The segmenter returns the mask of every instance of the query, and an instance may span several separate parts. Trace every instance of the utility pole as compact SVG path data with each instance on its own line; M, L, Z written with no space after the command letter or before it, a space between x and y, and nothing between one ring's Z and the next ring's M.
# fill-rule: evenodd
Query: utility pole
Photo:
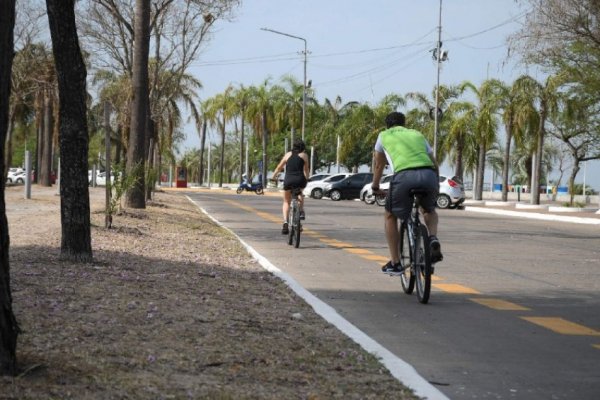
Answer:
M267 28L261 28L261 30L270 32L281 35L301 40L304 42L304 49L303 53L304 57L304 66L303 89L302 114L302 128L301 132L302 140L305 141L305 127L306 111L306 107L307 75L307 40L304 38L286 33Z
M439 0L439 14L438 35L438 39L436 48L435 53L436 62L437 66L437 75L436 88L435 99L434 122L434 131L433 152L434 156L437 162L437 143L439 127L439 120L440 116L439 109L439 97L440 75L440 71L442 58L441 53L441 48L442 44L441 39L441 32L442 28L441 24L442 8L442 0Z

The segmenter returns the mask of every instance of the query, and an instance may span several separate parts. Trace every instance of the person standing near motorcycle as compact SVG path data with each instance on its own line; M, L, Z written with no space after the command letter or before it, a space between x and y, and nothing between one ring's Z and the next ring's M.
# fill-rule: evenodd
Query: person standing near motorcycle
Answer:
M300 188L304 189L307 184L309 173L309 163L308 156L305 151L305 144L301 139L295 140L291 151L285 154L276 168L272 179L276 181L278 176L285 168L284 189L282 210L283 214L283 221L282 234L288 234L288 223L287 219L291 200L291 195L292 189ZM304 195L301 194L299 199L300 207L300 219L305 219L304 204Z

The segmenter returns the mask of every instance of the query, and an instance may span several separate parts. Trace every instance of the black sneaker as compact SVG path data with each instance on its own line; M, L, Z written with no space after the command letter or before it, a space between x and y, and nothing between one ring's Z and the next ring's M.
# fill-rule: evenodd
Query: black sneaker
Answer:
M439 240L435 235L431 235L430 237L430 241L431 259L432 264L435 263L439 262L443 260L443 256L441 252L441 245Z
M289 234L288 224L289 223L285 222L284 221L281 233L285 235Z
M300 220L305 220L305 213L304 211L300 211Z
M399 261L396 265L392 263L394 262L390 261L383 266L382 267L382 272L391 276L401 275L403 273L404 269Z

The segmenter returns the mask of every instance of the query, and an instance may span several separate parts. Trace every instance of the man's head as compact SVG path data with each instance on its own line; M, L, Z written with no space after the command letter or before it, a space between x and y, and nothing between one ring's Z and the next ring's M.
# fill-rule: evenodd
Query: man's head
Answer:
M296 139L293 144L292 151L300 153L304 151L305 151L305 143L300 139Z
M387 128L390 128L396 126L404 126L405 124L405 117L403 113L399 112L392 112L386 116L385 121Z

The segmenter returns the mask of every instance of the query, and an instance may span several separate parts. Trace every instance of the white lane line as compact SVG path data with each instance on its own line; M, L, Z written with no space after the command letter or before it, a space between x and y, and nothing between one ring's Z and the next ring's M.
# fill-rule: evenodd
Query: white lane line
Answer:
M484 213L525 218L552 221L588 224L593 224L600 225L600 219L580 217L564 216L562 215L546 214L527 212L522 212L505 210L466 206L465 211Z
M424 378L409 364L395 355L341 316L333 308L316 297L303 287L289 275L278 268L243 240L234 232L212 216L203 208L188 196L186 196L191 203L195 205L208 217L215 223L228 231L237 238L240 242L259 263L265 269L284 281L291 289L308 303L318 314L367 351L377 357L396 379L414 391L417 396L432 400L448 400L450 399Z

